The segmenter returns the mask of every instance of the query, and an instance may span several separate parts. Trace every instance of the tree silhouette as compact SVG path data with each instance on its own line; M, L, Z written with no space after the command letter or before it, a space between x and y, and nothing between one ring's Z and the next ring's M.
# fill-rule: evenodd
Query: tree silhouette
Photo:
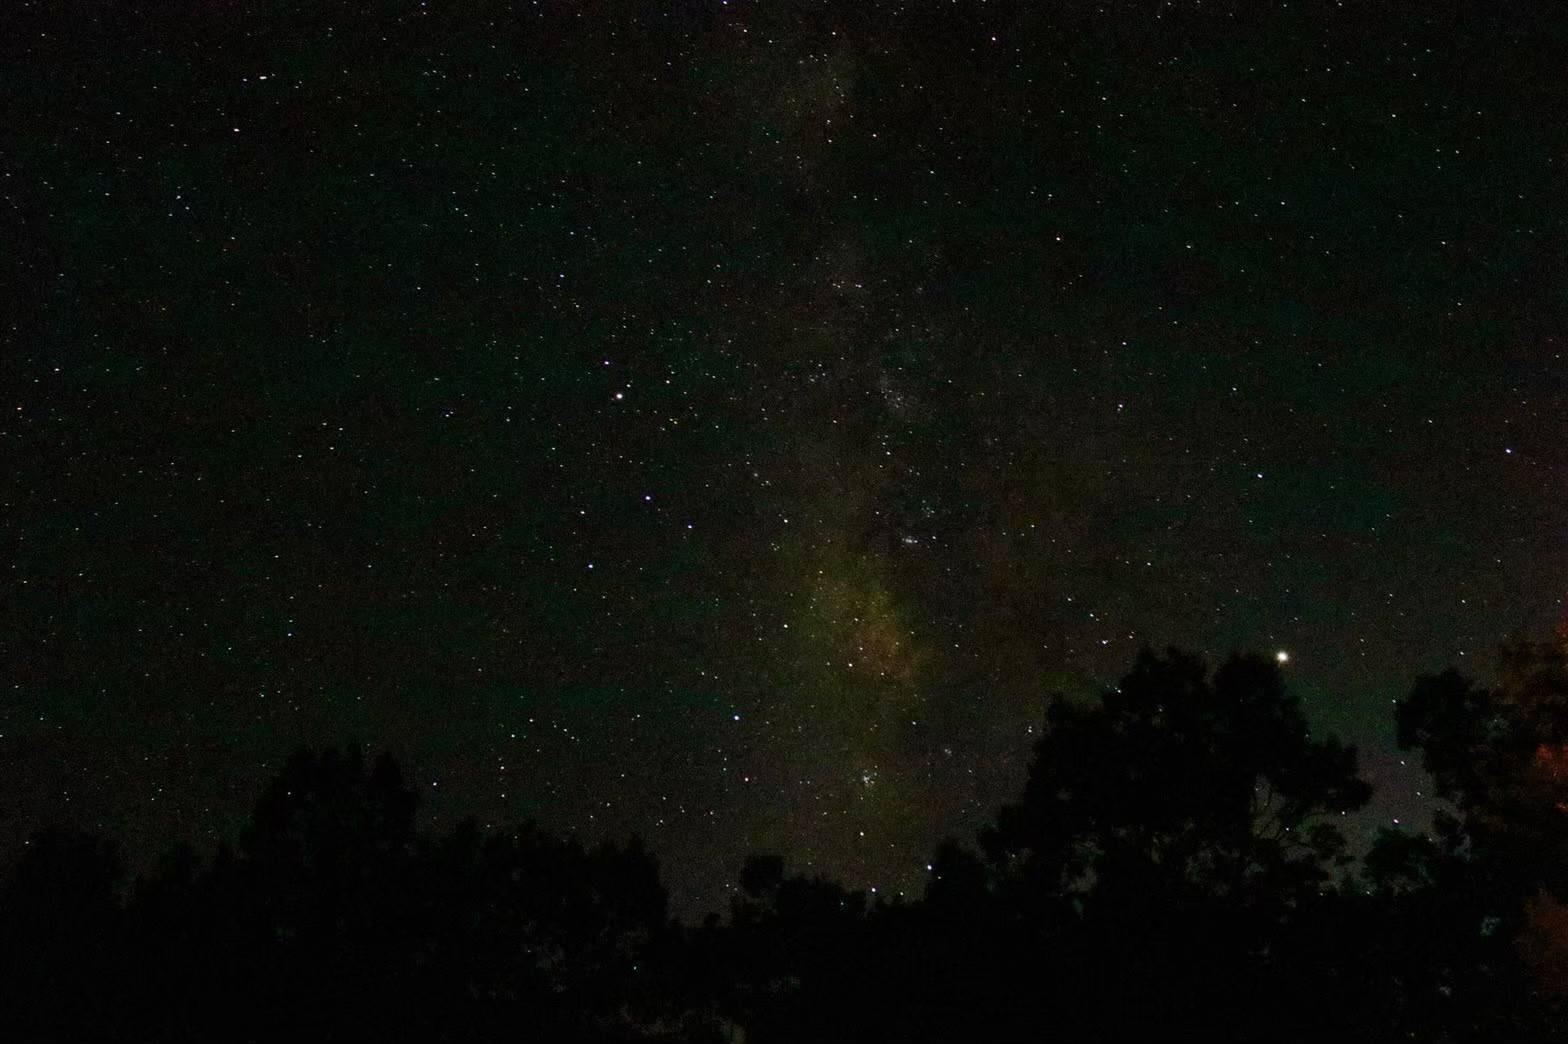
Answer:
M1406 748L1419 749L1440 795L1456 805L1473 859L1486 866L1500 917L1543 887L1558 899L1568 898L1568 651L1560 644L1514 641L1504 648L1500 681L1496 688L1481 688L1453 670L1419 680L1396 710L1399 743Z
M1200 658L1174 650L1161 657L1145 649L1127 675L1089 707L1057 699L1050 704L1021 800L1005 807L982 839L1006 907L1032 926L1034 946L1062 961L1055 968L1082 1024L1135 1033L1182 1025L1209 1036L1261 1032L1260 1016L1276 1034L1280 1027L1255 1004L1280 982L1290 920L1329 890L1333 873L1350 862L1336 820L1365 803L1371 790L1356 774L1356 752L1333 738L1314 740L1274 661L1256 656L1233 656L1210 677Z
M1452 1021L1518 1037L1552 1034L1568 987L1561 977L1565 931L1562 905L1568 898L1568 650L1561 641L1544 644L1517 639L1504 646L1498 685L1484 688L1454 670L1420 678L1396 708L1398 739L1404 749L1418 749L1439 793L1455 810L1436 815L1432 837L1417 839L1387 834L1367 860L1374 878L1398 877L1406 886L1404 904L1421 906L1424 915L1410 929L1420 941L1429 979L1446 980L1445 1002L1456 1009Z
M1371 790L1356 774L1356 751L1332 738L1312 740L1296 699L1287 693L1276 663L1261 657L1232 657L1209 679L1201 659L1172 649L1164 658L1145 649L1120 684L1103 692L1097 706L1081 707L1060 699L1051 702L1021 801L1003 808L983 844L1005 876L1081 908L1156 894L1164 902L1187 894L1254 904L1287 901L1320 888L1334 866L1345 866L1344 840L1334 823L1338 815L1365 805Z
M264 789L236 847L224 845L205 863L191 848L175 848L122 897L122 869L113 845L90 836L52 830L34 838L0 890L0 994L8 1026L31 1040L489 1040L529 1035L551 1041L706 1039L707 1021L692 1009L682 978L682 938L669 919L657 863L638 841L589 847L530 825L492 834L466 822L442 838L424 838L415 830L416 799L390 757L371 761L354 749L296 753Z
M983 858L951 840L937 846L923 903L865 905L864 897L819 879L789 875L777 856L754 857L742 870L728 934L712 942L733 972L732 1012L757 1041L1106 1039L1182 1033L1210 1039L1318 1039L1326 1030L1353 1039L1361 1011L1338 1011L1311 999L1351 985L1323 970L1346 931L1348 902L1375 903L1373 898L1344 895L1335 878L1350 861L1335 822L1365 802L1370 788L1357 777L1355 752L1332 739L1313 739L1273 660L1235 656L1210 677L1199 659L1173 650L1163 657L1143 652L1126 678L1091 707L1058 700L1051 704L1023 795L982 836ZM1395 1024L1391 1015L1378 1010L1377 1031Z
M116 845L102 838L73 830L47 829L32 836L0 894L0 1006L7 1030L21 1040L45 1036L61 1039L95 1039L111 1034L123 999L124 923L119 893L125 869Z
M530 824L490 831L468 821L435 838L418 831L416 797L389 756L369 760L356 748L296 753L265 787L238 839L208 856L176 847L129 888L113 843L58 829L34 836L0 887L0 1002L18 1039L171 1041L418 1040L897 1042L1144 1039L1526 1041L1560 1039L1568 917L1560 900L1567 670L1559 647L1512 647L1501 685L1485 690L1452 673L1419 680L1397 710L1401 741L1418 749L1454 808L1425 835L1384 831L1356 874L1336 823L1368 799L1353 749L1311 735L1273 660L1236 655L1212 672L1186 652L1141 653L1127 675L1092 702L1051 702L1023 791L980 836L979 852L950 839L936 846L920 902L877 902L832 880L792 872L778 855L754 855L740 870L727 922L715 914L691 931L671 920L657 862L639 841L588 845Z

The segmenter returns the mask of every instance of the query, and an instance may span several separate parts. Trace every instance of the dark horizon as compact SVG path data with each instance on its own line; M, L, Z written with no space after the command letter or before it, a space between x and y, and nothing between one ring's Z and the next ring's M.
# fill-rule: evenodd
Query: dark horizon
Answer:
M1089 701L1056 699L1047 706L1023 788L970 842L948 839L932 848L919 897L876 895L794 867L778 853L753 852L738 873L725 910L685 923L672 910L657 856L638 839L592 844L530 824L497 828L468 820L439 833L417 823L418 794L391 756L354 749L297 750L260 793L238 838L208 851L174 847L150 871L131 875L114 840L54 827L33 834L0 879L0 997L9 1030L35 1040L506 1040L523 1033L559 1041L689 1044L1142 1039L1152 1034L1221 1041L1544 1041L1560 1039L1568 987L1568 744L1568 640L1513 645L1499 686L1479 687L1454 671L1418 678L1394 710L1400 747L1419 757L1446 803L1428 831L1383 828L1363 860L1340 826L1373 798L1352 747L1312 736L1277 655L1239 655L1213 666L1183 650L1141 651L1119 682Z

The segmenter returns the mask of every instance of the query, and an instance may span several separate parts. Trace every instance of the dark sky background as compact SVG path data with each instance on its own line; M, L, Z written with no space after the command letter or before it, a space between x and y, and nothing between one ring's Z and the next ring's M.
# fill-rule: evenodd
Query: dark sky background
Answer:
M1381 796L1358 830L1427 811L1418 774L1395 753L1389 707L1417 673L1456 664L1485 678L1501 637L1553 626L1568 588L1567 298L1568 22L1559 4L1213 3L366 2L11 2L0 8L0 683L0 841L61 818L124 837L135 854L231 832L290 748L358 740L401 757L435 826L532 818L594 836L642 833L685 909L719 907L745 853L768 849L853 885L915 891L936 840L969 835L1019 786L1045 695L1114 680L1141 644L1289 652L1288 675L1316 727L1358 742Z

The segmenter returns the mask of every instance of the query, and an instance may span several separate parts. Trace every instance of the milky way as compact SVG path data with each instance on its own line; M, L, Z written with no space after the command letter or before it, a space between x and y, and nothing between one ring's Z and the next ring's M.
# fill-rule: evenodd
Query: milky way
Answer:
M291 747L357 741L397 753L422 791L427 822L540 820L594 835L640 832L660 855L684 909L719 906L746 852L775 849L797 866L889 892L917 889L936 841L969 836L1018 785L1045 697L1111 681L1142 644L1279 651L1314 724L1358 742L1381 793L1365 826L1426 811L1420 778L1393 751L1389 705L1415 674L1452 664L1485 675L1501 636L1551 627L1564 591L1564 145L1561 12L1322 4L378 4L370 11L256 2L225 5L9 5L0 22L9 116L0 131L4 239L0 524L6 563L0 753L7 838L62 817L125 837L135 852L224 835Z

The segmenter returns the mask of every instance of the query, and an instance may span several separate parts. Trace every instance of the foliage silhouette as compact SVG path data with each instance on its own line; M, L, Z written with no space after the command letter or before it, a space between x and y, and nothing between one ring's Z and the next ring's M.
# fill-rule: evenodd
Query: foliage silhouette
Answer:
M496 1040L749 1042L1102 1040L1106 1039L1542 1041L1561 1037L1568 916L1561 902L1565 661L1559 646L1511 646L1500 686L1484 690L1453 673L1420 679L1396 710L1401 742L1418 750L1454 809L1424 835L1385 831L1357 867L1336 825L1369 797L1352 748L1312 735L1272 660L1237 655L1213 671L1185 652L1141 653L1126 676L1092 703L1051 702L1023 791L970 846L949 838L935 848L920 901L876 902L831 880L794 873L777 854L748 859L727 915L688 929L671 919L656 860L638 841L590 846L531 825L490 831L468 821L435 838L417 830L417 798L389 756L368 761L357 748L296 753L264 788L239 838L208 856L180 846L129 885L114 843L61 829L36 834L0 884L0 1001L15 1039L90 1041Z
M0 892L0 987L3 991L5 1022L19 1034L17 1040L46 1030L62 1038L91 1039L106 1035L114 1025L123 993L113 987L123 982L125 921L119 895L124 869L116 844L101 838L69 830L47 829L32 837Z
M1356 753L1333 738L1312 740L1296 700L1286 692L1276 663L1260 657L1233 657L1209 680L1201 660L1174 650L1162 658L1145 649L1122 683L1104 692L1097 707L1079 707L1059 698L1051 703L1021 802L1004 807L984 841L989 856L1019 886L1071 901L1077 908L1210 897L1251 904L1286 902L1321 888L1331 866L1345 866L1343 836L1326 818L1364 806L1371 790L1356 774Z
M1568 944L1568 926L1560 915L1568 890L1568 648L1561 634L1555 642L1510 641L1502 651L1498 685L1485 689L1453 670L1418 679L1395 713L1400 746L1419 751L1439 793L1455 810L1438 815L1429 839L1386 834L1368 858L1368 873L1385 888L1397 881L1400 904L1421 909L1407 926L1443 985L1443 1004L1456 1010L1449 1022L1467 1026L1479 1038L1507 1031L1544 1040L1560 1034L1562 1007L1568 987L1559 955Z

